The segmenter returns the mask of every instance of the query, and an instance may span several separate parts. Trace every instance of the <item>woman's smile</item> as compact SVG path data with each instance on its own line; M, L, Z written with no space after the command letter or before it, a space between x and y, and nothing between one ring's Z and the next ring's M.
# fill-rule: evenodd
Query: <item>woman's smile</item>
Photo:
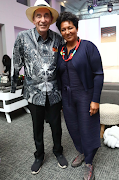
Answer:
M69 21L65 21L61 23L61 33L64 39L68 42L69 41L73 41L71 42L76 41L77 41L77 33L78 29L76 29L76 28L73 23L74 22Z

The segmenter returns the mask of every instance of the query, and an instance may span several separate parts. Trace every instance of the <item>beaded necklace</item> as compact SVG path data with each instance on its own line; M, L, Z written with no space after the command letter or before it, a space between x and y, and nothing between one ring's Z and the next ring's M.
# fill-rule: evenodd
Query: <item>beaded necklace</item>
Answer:
M77 44L73 52L74 53L71 53L68 59L65 59L64 56L65 56L64 45L62 48L60 52L60 54L61 54L64 61L68 61L72 59L78 48L80 44L81 40L80 38L78 42L77 40Z

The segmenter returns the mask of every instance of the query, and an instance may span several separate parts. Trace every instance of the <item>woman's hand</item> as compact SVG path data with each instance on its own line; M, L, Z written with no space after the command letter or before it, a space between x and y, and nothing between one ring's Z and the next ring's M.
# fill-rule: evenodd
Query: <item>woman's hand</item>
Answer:
M90 109L89 113L90 111L90 116L91 116L97 113L99 109L99 103L93 102L91 102L90 105Z

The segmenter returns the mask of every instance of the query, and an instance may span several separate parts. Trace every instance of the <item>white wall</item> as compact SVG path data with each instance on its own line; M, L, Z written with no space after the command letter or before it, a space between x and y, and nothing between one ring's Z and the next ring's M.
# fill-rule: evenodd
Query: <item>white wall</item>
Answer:
M57 10L58 12L59 14L60 12L60 3L58 2L55 1L57 0L52 0L51 3L51 7ZM56 26L56 23L55 23L51 25L50 28L50 29L55 31L55 32L59 33L59 31Z
M19 32L21 31L28 30L24 28L14 27L14 31L15 39L16 39Z
M3 0L5 1L0 1L0 23L4 24L4 27L2 31L3 39L7 40L6 41L5 46L7 47L3 47L3 54L9 54L7 55L11 56L11 50L14 44L15 39L14 32L14 27L18 27L28 29L33 27L33 24L29 21L28 20L25 14L25 12L28 7L17 2L15 1L17 0ZM5 10L6 8L6 12ZM4 34L3 32L4 30Z
M103 16L99 18L83 20L79 21L79 29L78 34L80 38L89 40L93 42L98 48L101 54L104 67L105 66L119 66L119 52L118 48L119 42L119 15L115 15L117 14L113 15ZM101 42L101 27L110 27L112 26L116 26L116 42L102 43Z
M17 0L1 0L0 3L0 24L4 24L3 25L1 28L2 39L3 51L2 51L0 56L3 56L5 54L9 55L11 58L12 54L12 49L14 45L15 39L15 27L26 29L33 28L33 24L29 21L28 20L25 14L25 12L28 7L17 2L15 1ZM0 70L1 72L1 68Z
M0 72L1 73L3 72L3 68L1 65L1 57L5 54L9 55L11 58L12 54L12 48L13 48L16 37L19 31L27 29L30 29L34 27L34 26L27 18L25 12L28 7L28 6L21 4L17 2L15 1L17 0L0 0L0 24L4 24L1 26L0 35ZM51 5L52 3L53 8L58 9L56 10L60 11L60 4L54 0L51 0ZM34 6L36 0L28 0L28 4L31 6ZM52 30L57 31L58 31L55 25L53 24L51 27ZM2 46L1 44L2 41Z
M100 19L98 18L93 18L95 19L80 20L79 22L78 35L81 39L85 39L91 41L95 44L96 44L99 49L100 49L100 37L101 39L100 30Z
M119 63L119 15L116 14L112 15L111 14L107 16L102 16L99 18L90 19L82 20L79 21L79 27L78 34L81 39L84 39L92 41L98 48L100 52L104 69L104 78L105 82L119 82L119 67L118 69ZM106 27L110 27L112 26L116 26L116 42L101 43L101 28ZM110 69L113 65L113 71ZM107 68L108 66L108 70Z
M2 73L3 69L2 59L3 49L2 43L2 39L1 26L0 27L0 73Z

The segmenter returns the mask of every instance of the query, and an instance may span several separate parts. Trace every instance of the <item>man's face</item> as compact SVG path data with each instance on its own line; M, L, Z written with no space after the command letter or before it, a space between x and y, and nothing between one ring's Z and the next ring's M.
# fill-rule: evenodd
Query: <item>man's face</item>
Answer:
M45 34L48 30L52 22L52 19L54 18L52 18L49 10L44 8L40 9L37 9L34 14L33 21L34 25L35 25L37 30L40 35Z

